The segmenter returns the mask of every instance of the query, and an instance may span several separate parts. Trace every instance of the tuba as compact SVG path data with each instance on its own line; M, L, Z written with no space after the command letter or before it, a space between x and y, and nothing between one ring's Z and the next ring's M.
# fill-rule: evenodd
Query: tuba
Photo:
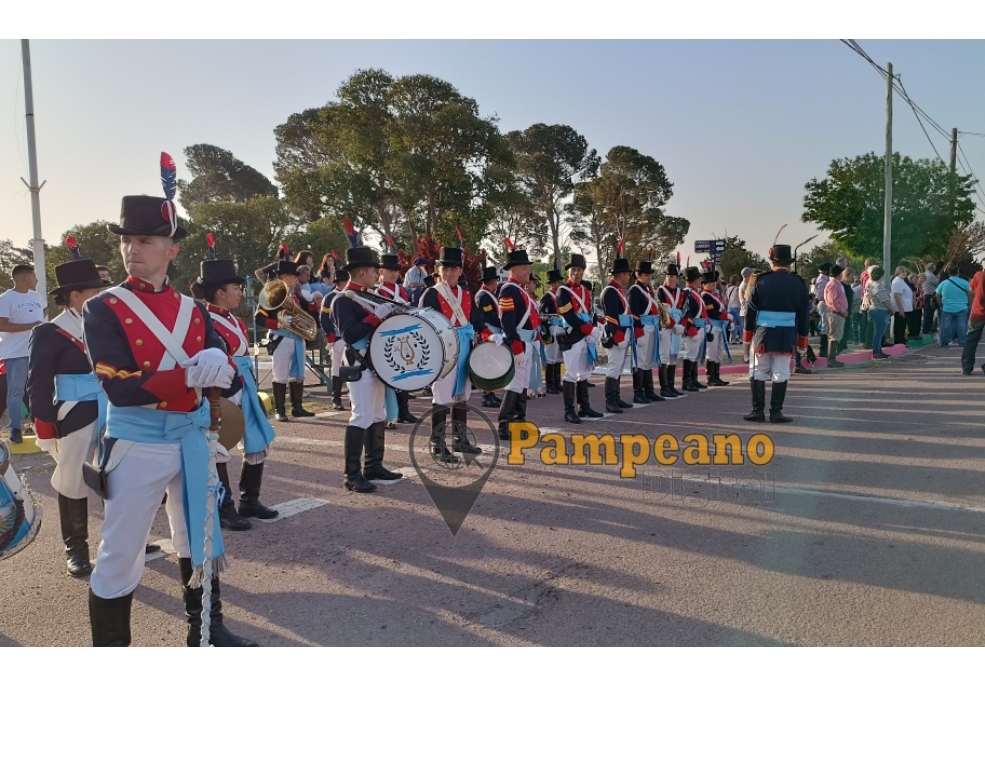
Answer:
M266 311L278 311L278 322L281 328L296 334L307 341L317 338L317 324L314 318L301 309L294 300L290 290L284 281L275 279L267 282L261 291L258 301L260 307ZM290 326L284 323L284 314L290 314L293 318Z

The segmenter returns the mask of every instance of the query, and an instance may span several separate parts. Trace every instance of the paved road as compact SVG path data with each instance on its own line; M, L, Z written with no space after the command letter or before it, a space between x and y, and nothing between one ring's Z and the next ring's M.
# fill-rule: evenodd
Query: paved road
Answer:
M232 566L222 581L226 615L239 632L267 645L985 645L985 504L980 493L983 376L961 377L955 350L930 346L895 360L793 377L786 408L794 424L756 426L741 420L749 407L748 385L738 376L731 386L644 407L579 428L563 425L560 395L530 402L527 417L546 431L685 436L689 433L768 433L776 447L771 463L720 468L647 465L634 480L619 478L619 466L545 466L533 457L522 467L506 466L504 453L456 537L451 535L418 475L365 496L341 490L341 445L347 416L326 412L313 420L279 425L262 495L268 504L289 503L294 515L227 536ZM0 645L87 645L86 583L65 576L48 461L41 455L18 460L43 502L45 519L38 541L0 567ZM134 600L133 631L136 645L178 645L185 641L180 591L173 554L150 561ZM409 426L388 434L388 466L411 471ZM93 497L89 533L97 539L102 509ZM166 517L161 511L151 536L167 537ZM420 414L430 403L417 398L411 408ZM602 400L601 384L591 391L598 409ZM443 480L436 466L427 464L428 474Z

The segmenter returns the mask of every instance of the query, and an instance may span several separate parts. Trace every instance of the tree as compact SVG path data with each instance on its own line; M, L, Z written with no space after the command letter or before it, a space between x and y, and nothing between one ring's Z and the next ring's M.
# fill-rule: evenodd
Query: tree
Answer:
M718 268L723 278L727 280L734 275L741 275L742 268L751 267L759 271L765 271L770 269L770 264L765 258L747 249L746 242L739 237L726 235L724 239L726 243L726 247L721 256Z
M185 148L186 166L194 178L189 182L179 180L180 202L193 218L196 206L210 202L243 202L258 196L278 197L277 187L259 171L235 158L231 152L210 144L197 144Z
M565 210L563 201L573 193L575 181L597 164L597 153L593 150L589 151L586 139L568 125L546 125L538 122L525 130L508 133L506 137L516 158L516 176L521 190L530 209L546 229L546 237L550 243L550 255L557 261L562 250L561 236Z
M33 250L24 248L16 248L10 239L0 240L0 290L6 290L13 287L13 280L10 274L13 267L22 263L33 263Z
M961 226L953 232L944 258L946 266L956 265L962 274L968 274L978 269L977 259L985 252L985 223L979 221ZM927 263L919 263L921 271Z
M893 154L892 266L907 261L943 258L956 225L971 223L974 214L973 182L970 176L955 175L939 160L915 160ZM884 188L885 158L872 153L850 159L833 160L824 179L813 179L806 184L804 222L814 222L830 232L834 243L861 259L872 257L881 260L883 248Z

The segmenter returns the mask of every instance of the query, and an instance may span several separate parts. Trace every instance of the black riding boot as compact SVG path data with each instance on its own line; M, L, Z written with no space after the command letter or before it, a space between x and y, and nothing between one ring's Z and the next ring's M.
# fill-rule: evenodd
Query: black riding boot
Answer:
M698 388L694 386L692 378L692 367L695 363L686 359L683 362L682 385L682 390L689 392L698 392Z
M691 362L691 381L693 386L699 391L708 389L706 385L699 382L699 361L696 360Z
M600 412L591 409L588 389L590 384L588 380L582 380L576 383L576 393L579 406L578 411L579 416L585 418L600 418L605 415Z
M272 519L280 515L277 510L269 509L260 502L259 498L264 468L264 463L250 464L243 462L239 484L240 492L239 515L243 517L255 517L259 519Z
M575 383L568 381L562 381L562 389L564 405L564 421L574 424L581 424L582 422L575 409Z
M750 421L761 422L765 421L764 408L765 410L765 381L761 381L753 379L750 382L753 406L750 414L744 416L745 420Z
M398 480L403 478L403 474L383 468L383 462L385 447L385 432L386 422L382 421L373 424L366 430L365 443L366 456L363 477L369 480Z
M494 408L498 408L501 404L501 400L496 397L492 392L487 392L483 394L482 407Z
M646 395L644 387L644 371L641 369L634 369L632 374L633 384L633 404L639 403L643 404L650 403Z
M519 402L520 393L507 390L504 395L500 409L498 419L498 433L501 440L506 441L510 440L509 424L512 419Z
M284 422L289 421L285 411L286 397L286 383L273 382L272 386L275 410L275 420L279 422Z
M686 397L685 394L676 388L676 364L672 365L668 365L666 374L667 376L667 386L675 397Z
M452 409L452 416L454 436L453 447L453 451L465 454L478 455L483 453L481 448L469 443L469 431L467 425L467 404L463 403L455 403Z
M397 422L402 423L408 423L413 424L419 421L409 410L408 406L409 402L409 392L405 391L401 391L396 393L398 405L398 415Z
M251 522L237 514L236 505L233 499L228 474L228 465L224 463L217 463L216 468L218 476L224 490L224 496L218 512L221 528L236 531L251 529Z
M614 378L606 377L604 390L606 403L605 404L605 410L607 413L620 414L624 412L618 403L618 386L619 382L618 378Z
M621 375L614 378L613 392L614 392L617 405L622 409L632 409L634 404L621 400Z
M341 378L338 376L333 376L332 379L333 404L332 405L333 409L338 411L345 410L342 401L342 392L343 384Z
M655 392L653 373L652 369L643 371L643 378L644 394L648 401L658 402L666 400Z
M60 494L57 495L62 535L65 546L67 573L74 577L83 577L89 575L92 571L92 566L89 558L87 498L77 499L71 499Z
M660 386L659 394L665 399L670 398L672 399L678 397L671 388L668 379L668 366L662 363L658 368L658 378Z
M304 385L303 381L292 381L290 384L290 393L292 408L292 416L296 418L303 417L313 417L314 413L303 409L302 402Z
M526 421L526 406L529 399L527 390L525 390L519 394L513 418L514 421Z
M561 373L560 375L561 363L552 363L547 365L547 377L548 375L547 390L547 394L562 394Z
M126 647L131 645L131 633L130 624L133 593L111 599L104 599L97 596L90 589L88 603L93 647Z
M770 404L770 423L785 423L793 421L792 419L783 415L782 410L788 383L784 382L775 382L772 384Z
M443 405L433 404L431 416L432 429L430 439L430 452L432 456L447 464L456 464L460 461L446 446L448 407Z
M361 458L367 431L363 428L350 425L345 429L344 448L345 470L344 488L357 492L371 492L377 490L377 486L364 478L361 471Z
M181 577L183 598L188 626L186 644L190 647L200 647L201 637L204 587L190 588L189 584L192 574L192 563L190 559L179 557L179 569ZM225 627L223 621L219 576L213 574L211 590L209 645L219 647L258 647L256 642L236 636Z

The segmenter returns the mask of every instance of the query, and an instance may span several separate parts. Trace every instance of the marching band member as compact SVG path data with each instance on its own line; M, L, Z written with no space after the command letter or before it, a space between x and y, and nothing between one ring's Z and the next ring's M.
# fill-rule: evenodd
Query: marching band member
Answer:
M400 303L410 305L409 297L404 287L397 284L400 274L399 260L397 254L384 254L381 258L381 266L379 284L376 291L382 297ZM398 404L398 414L395 422L414 424L419 420L409 410L409 391L395 391ZM393 422L388 422L388 429L394 429Z
M580 424L582 417L594 418L603 417L602 413L593 410L590 405L588 387L592 367L598 358L596 345L601 339L601 331L595 324L593 316L594 309L591 292L581 280L587 264L584 255L573 254L569 263L564 266L569 276L567 282L559 288L557 295L558 312L569 328L569 332L559 338L566 347L563 351L565 370L562 387L566 422ZM575 411L576 392L579 409Z
M432 429L430 445L432 455L445 462L457 464L458 460L451 451L473 455L482 453L481 449L468 443L467 407L472 388L468 373L468 358L476 337L483 330L485 323L473 306L472 296L467 289L459 285L464 263L463 250L444 246L437 261L439 268L439 281L423 293L422 306L442 313L452 324L458 334L459 352L457 370L432 383L433 398L431 419ZM451 409L453 444L450 452L446 442L448 409Z
M707 316L700 292L701 271L696 267L687 267L685 273L686 287L684 291L686 302L684 314L685 333L683 338L684 352L682 389L689 392L698 392L708 388L699 382L697 376L698 363L704 342L707 323Z
M96 295L105 286L92 260L78 259L56 266L55 273L58 285L51 293L64 311L51 322L41 324L32 330L29 343L27 391L39 446L55 459L56 465L50 483L57 493L61 532L65 547L67 573L74 577L83 577L91 573L88 540L88 487L83 480L82 465L93 461L100 431L105 421L106 399L93 373L82 339L82 308L86 300Z
M559 334L565 333L565 325L559 315L557 299L557 292L559 287L563 282L563 278L559 269L553 269L548 274L547 278L549 289L542 297L539 305L542 318L546 319L542 328L543 345L545 354L546 384L546 393L551 394L558 394L562 393L561 372L561 351L558 343L555 338Z
M387 470L382 464L385 448L385 430L388 417L387 398L391 398L394 418L396 414L396 403L392 389L388 389L364 361L370 336L381 321L392 313L393 308L388 304L375 305L370 309L370 302L356 301L359 294L368 292L376 285L380 263L374 250L366 247L351 247L346 252L347 262L345 268L350 276L348 289L341 292L332 304L332 315L347 348L346 353L348 365L359 365L363 367L357 380L347 382L351 407L351 414L344 441L345 467L344 487L348 490L363 492L375 491L377 487L370 480L398 480L404 476L400 473ZM360 470L364 448L365 454L365 466Z
M627 354L632 347L635 356L634 318L627 299L623 292L628 284L632 270L627 258L617 256L612 267L610 282L603 288L601 296L605 319L605 338L602 343L608 350L605 389L606 404L605 409L608 413L623 413L623 409L633 408L633 405L621 400L620 393L621 376Z
M525 421L526 400L532 395L536 397L543 397L547 394L543 392L544 376L542 364L546 365L543 348L542 337L542 322L539 311L539 304L536 298L536 290L539 283L536 274L531 273L530 277L524 288L531 300L533 305L531 316L535 331L530 366L530 379L527 387L528 391L522 397L521 409L525 418L520 421Z
M204 561L209 472L209 406L202 396L203 389L237 387L236 369L204 306L174 290L167 279L167 266L179 253L178 241L188 233L179 225L173 197L174 163L166 155L162 161L167 197L124 196L120 225L108 225L109 231L121 237L121 252L128 280L87 301L83 309L83 338L97 379L108 399L107 425L98 477L105 494L104 518L96 563L90 579L89 613L94 646L128 646L131 641L130 617L133 594L143 573L146 539L165 490L173 544L178 554L188 628L187 645L197 647L201 638ZM252 642L233 635L223 624L218 572L224 565L224 546L219 524L212 529L213 566L210 643L216 646L257 646Z
M231 313L241 302L246 279L237 274L233 260L209 260L201 261L199 282L204 293L205 304L218 334L223 339L236 366L242 388L235 392L231 389L223 390L223 395L239 406L243 413L245 424L243 447L244 456L239 483L240 498L237 517L235 504L232 499L228 470L229 452L219 444L217 458L217 471L227 494L219 513L222 527L233 530L250 529L250 522L245 518L271 519L277 517L279 513L264 506L259 499L267 451L275 436L263 405L259 398L245 322Z
M729 382L722 380L720 376L721 358L724 350L731 360L730 352L728 348L728 340L731 320L728 313L727 305L716 292L718 274L714 271L707 271L702 278L702 295L708 318L709 324L706 341L706 370L708 386L727 386Z
M499 282L498 272L495 266L488 266L483 269L481 286L474 298L479 317L484 324L481 333L482 340L489 340L492 334L503 334L499 316L497 289ZM484 393L482 403L483 407L499 407L502 402L492 391Z
M634 330L636 337L637 349L633 374L634 394L633 403L641 403L666 400L655 392L652 367L655 361L659 364L659 338L661 310L659 303L653 296L651 282L653 271L651 261L639 261L636 267L636 282L629 291L629 306L635 320Z
M302 405L305 367L305 340L297 334L280 326L279 319L280 309L268 310L258 306L255 315L256 327L265 329L278 338L272 352L273 374L273 393L276 414L275 419L279 422L289 421L285 411L287 387L289 383L292 408L291 416L297 418L314 416L313 412L305 410ZM318 311L317 305L306 300L297 293L297 264L289 260L280 260L277 265L275 277L284 282L294 302L307 312L316 315ZM283 318L287 328L292 323L293 316L288 314Z
M805 282L787 269L794 260L789 245L774 245L769 254L773 271L755 277L750 293L743 334L744 350L753 350L750 359L750 381L753 403L752 412L744 417L747 421L765 421L765 380L772 380L770 407L770 422L783 423L793 421L782 414L782 410L790 373L790 357L797 347L804 352L808 347L810 297Z
M510 440L509 423L514 418L521 420L525 419L525 402L520 399L529 383L532 358L533 342L535 335L534 303L526 292L525 286L531 274L531 267L527 252L523 250L511 250L503 268L510 271L510 278L500 288L499 310L503 334L494 336L494 340L510 346L514 355L515 375L507 387L498 417L500 440Z
M666 266L663 285L657 289L658 296L670 318L667 328L660 330L660 356L659 379L661 385L660 396L670 399L686 396L676 388L676 365L679 354L681 339L685 331L684 314L688 301L683 289L678 287L679 267L672 263Z
M343 268L338 268L335 272L334 284L335 289L324 299L320 316L321 325L325 335L327 344L331 344L332 350L331 378L332 382L332 409L338 411L345 410L342 401L342 382L340 376L340 371L345 359L345 343L340 334L332 310L333 303L347 287L349 280L349 273Z

